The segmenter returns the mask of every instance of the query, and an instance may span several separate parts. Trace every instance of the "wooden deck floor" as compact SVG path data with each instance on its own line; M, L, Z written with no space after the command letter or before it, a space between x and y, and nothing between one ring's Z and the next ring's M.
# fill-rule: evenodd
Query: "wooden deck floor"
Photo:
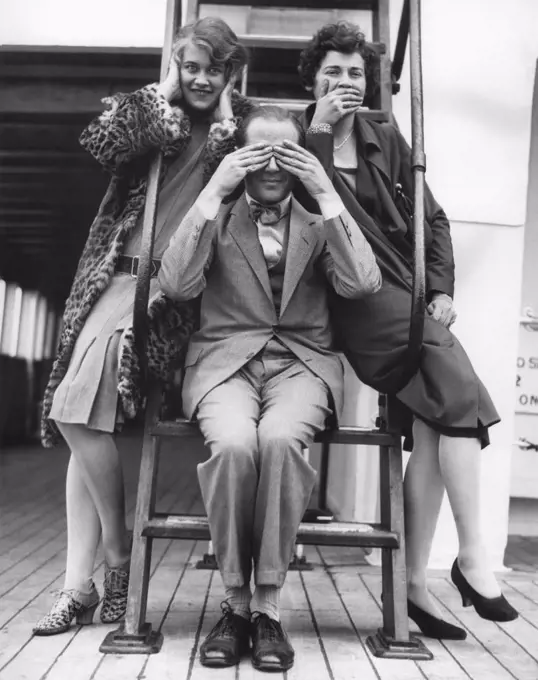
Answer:
M262 676L245 660L238 669L208 670L199 665L197 650L201 641L218 617L224 592L217 573L193 568L206 546L195 542L155 541L148 618L166 637L161 653L151 656L103 656L97 648L110 627L99 623L83 628L74 626L66 634L45 638L32 638L31 626L50 606L53 590L62 586L66 543L63 488L67 456L66 450L44 451L36 446L9 450L0 453L0 680L184 680L223 679L248 680ZM446 572L432 572L431 588L448 620L466 627L470 636L463 642L425 641L436 657L428 662L378 660L366 650L365 637L381 625L379 571L367 565L361 552L344 549L311 549L306 553L315 565L315 571L289 574L282 596L283 620L296 650L296 666L284 676L289 680L538 680L538 541L516 537L510 544L506 562L514 568L501 576L506 593L522 615L515 623L497 624L481 620L472 610L464 609ZM201 451L184 452L179 459L169 445L162 458L159 509L202 512L194 471ZM125 459L129 507L132 514L138 463L138 446L132 436L122 438L121 446ZM96 565L96 582L101 589L102 561Z

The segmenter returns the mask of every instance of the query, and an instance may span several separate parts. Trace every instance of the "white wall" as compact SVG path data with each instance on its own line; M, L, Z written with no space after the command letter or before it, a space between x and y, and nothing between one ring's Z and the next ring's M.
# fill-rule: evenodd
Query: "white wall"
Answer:
M88 2L80 0L0 0L0 44L86 46L161 47L163 42L166 0L92 0Z

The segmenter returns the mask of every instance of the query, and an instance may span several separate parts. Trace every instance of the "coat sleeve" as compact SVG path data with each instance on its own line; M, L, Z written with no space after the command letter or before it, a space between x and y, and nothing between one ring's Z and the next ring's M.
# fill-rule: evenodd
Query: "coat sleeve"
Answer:
M190 300L195 298L202 293L206 286L206 274L210 267L214 256L214 241L218 227L219 215L214 219L208 219L199 205L195 203L183 219L171 240L167 249L163 255L158 278L161 289L166 296L174 300L181 301Z
M357 224L347 210L343 209L337 216L324 219L324 229L326 240L320 259L320 263L326 277L337 294L346 298L356 299L376 292L380 289L382 281L380 270L373 252Z
M128 94L120 93L103 99L106 108L104 112L92 121L82 133L79 140L83 148L90 152L103 167L112 173L118 172L123 165L144 155L151 150L156 149L166 152L167 148L175 143L182 135L186 135L188 123L181 109L172 106L158 91L158 85L154 83Z
M426 182L425 187L425 216L432 233L432 240L426 252L426 286L429 298L435 292L447 293L451 298L454 296L455 268L449 221L444 211L435 199ZM412 197L413 183L411 164L411 150L405 139L397 129L391 126L397 140L400 159L400 181L407 195Z

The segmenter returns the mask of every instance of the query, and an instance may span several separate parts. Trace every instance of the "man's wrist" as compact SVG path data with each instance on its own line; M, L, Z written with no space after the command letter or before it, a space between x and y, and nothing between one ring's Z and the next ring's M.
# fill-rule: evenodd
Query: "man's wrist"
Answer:
M332 219L341 214L345 207L338 193L335 191L318 194L315 198L318 203L322 215L325 220Z
M201 193L197 199L196 204L203 216L207 220L213 220L217 217L223 198L217 190L207 185L205 189Z

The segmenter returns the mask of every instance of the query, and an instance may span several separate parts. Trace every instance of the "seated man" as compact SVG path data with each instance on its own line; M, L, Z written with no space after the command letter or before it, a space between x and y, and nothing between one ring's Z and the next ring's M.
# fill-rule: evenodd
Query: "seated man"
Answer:
M279 596L293 552L298 527L314 485L315 473L301 453L324 426L332 408L338 415L343 402L343 365L334 350L327 303L327 282L342 296L355 298L380 289L381 277L373 252L341 201L318 160L299 145L302 133L295 119L283 109L269 106L249 114L238 131L239 149L227 155L179 227L163 257L159 280L164 293L175 300L187 300L202 294L200 328L191 338L185 364L183 404L186 417L196 417L212 457L197 467L216 557L227 594L224 614L201 646L201 663L210 667L235 665L253 640L252 665L261 670L289 670L295 654L279 621ZM290 194L297 177L319 206L323 216L308 214ZM221 204L244 179L245 191L235 203ZM252 597L250 586L252 569L256 588Z

